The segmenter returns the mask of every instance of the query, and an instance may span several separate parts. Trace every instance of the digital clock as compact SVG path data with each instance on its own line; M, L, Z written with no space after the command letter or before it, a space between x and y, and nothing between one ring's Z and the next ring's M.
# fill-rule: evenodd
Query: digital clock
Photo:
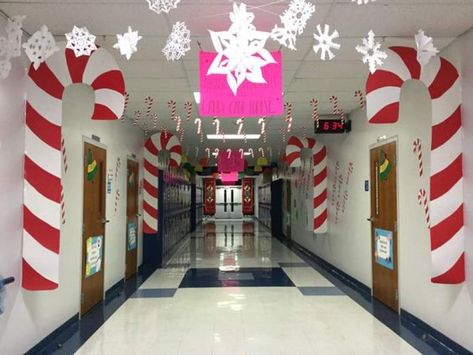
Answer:
M321 119L314 123L315 134L326 134L345 133L351 131L351 121L347 120L337 119Z

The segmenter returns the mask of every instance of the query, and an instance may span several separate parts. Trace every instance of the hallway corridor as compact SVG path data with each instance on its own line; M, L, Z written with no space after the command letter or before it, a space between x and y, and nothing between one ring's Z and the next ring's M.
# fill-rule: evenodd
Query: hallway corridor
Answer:
M87 341L79 350L78 354L319 354L406 354L417 353L415 349L290 249L272 236L266 228L256 222L205 222L180 248L166 268L156 270L139 288Z

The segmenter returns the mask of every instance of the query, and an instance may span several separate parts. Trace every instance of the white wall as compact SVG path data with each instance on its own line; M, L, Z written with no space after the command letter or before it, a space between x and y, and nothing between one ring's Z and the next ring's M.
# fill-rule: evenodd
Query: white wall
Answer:
M8 286L6 301L6 313L0 316L0 354L20 354L26 351L79 311L81 275L81 253L83 136L90 137L92 133L101 137L101 143L107 146L107 167L115 169L116 157L120 157L122 162L118 182L121 193L121 198L117 214L113 213L116 183L112 184L112 194L106 196L107 216L111 221L106 228L105 272L105 290L124 277L125 267L126 170L127 155L136 154L142 172L142 152L144 136L141 130L120 122L101 122L88 119L92 112L92 91L84 86L75 86L67 90L64 100L64 112L63 131L66 143L69 169L64 179L66 210L66 222L61 231L61 237L59 286L58 290L43 292L30 292L21 289L22 200L23 186L24 118L24 91L21 83L24 76L23 68L20 63L15 63L14 69L7 80L0 82L0 159L1 163L0 177L0 273L4 276L15 276L17 280L14 285ZM141 263L141 251L142 241L140 237L139 242L139 263Z
M364 181L369 179L369 147L381 136L398 137L398 199L399 221L399 279L400 307L413 314L468 349L473 351L473 254L473 148L473 29L443 51L442 56L450 60L461 70L463 101L464 152L466 247L466 267L467 281L461 285L439 285L430 283L430 237L425 224L423 211L417 202L417 193L420 187L428 188L428 177L430 173L430 163L429 150L431 138L431 103L424 85L419 82L410 81L405 84L402 91L400 120L394 125L369 125L364 111L358 110L352 114L353 131L348 135L318 137L327 144L329 163L329 234L315 236L308 231L302 218L297 219L292 215L292 237L303 246L365 284L371 287L371 260L370 223L365 220L370 214L370 194L364 191ZM343 183L340 202L343 203L343 192L346 187L349 194L345 213L339 212L339 222L335 224L336 209L331 205L335 161L339 161L341 174L345 179L349 162L354 162L354 171L348 186ZM424 177L419 179L417 159L412 150L412 141L419 137L422 141L424 156ZM294 187L298 174L292 176L293 198L305 196L303 189ZM305 205L300 199L297 203L302 215L307 213Z

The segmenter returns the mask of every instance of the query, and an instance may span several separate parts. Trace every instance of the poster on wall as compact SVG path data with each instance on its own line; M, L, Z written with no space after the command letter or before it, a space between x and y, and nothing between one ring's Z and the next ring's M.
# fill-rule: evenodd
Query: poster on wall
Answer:
M377 228L375 228L375 259L377 263L391 270L395 269L394 268L393 251L393 235L392 231L385 230Z
M133 222L134 223L128 223L127 232L127 241L128 241L127 245L127 249L128 251L135 250L137 246L137 224Z
M103 236L97 236L89 237L86 242L86 258L85 277L89 277L101 271L102 256Z

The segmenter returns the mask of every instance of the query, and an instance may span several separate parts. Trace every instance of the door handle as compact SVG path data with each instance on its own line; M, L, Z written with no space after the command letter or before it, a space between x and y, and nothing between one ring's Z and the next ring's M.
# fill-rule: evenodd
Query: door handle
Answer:
M136 217L140 217L143 215L141 213L137 213L136 216Z
M102 218L102 219L101 223L104 224L106 224L110 222L111 221L105 218Z
M374 217L370 217L366 219L368 221L372 223L375 222L375 218Z

